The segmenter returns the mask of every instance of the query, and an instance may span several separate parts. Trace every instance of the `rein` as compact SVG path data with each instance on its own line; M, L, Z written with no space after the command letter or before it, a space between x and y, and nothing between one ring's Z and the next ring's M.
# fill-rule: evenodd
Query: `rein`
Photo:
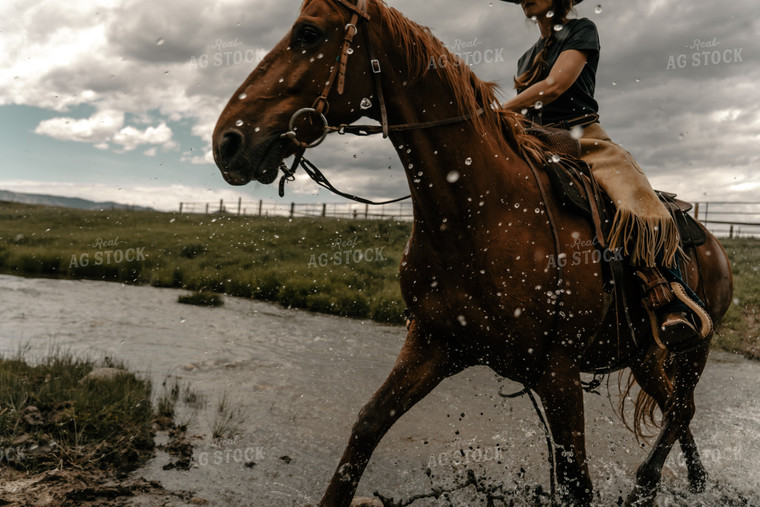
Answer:
M304 157L305 150L320 145L329 133L350 134L360 136L367 136L382 133L383 138L387 138L390 132L399 132L424 129L464 122L485 113L483 107L474 112L450 118L425 122L389 125L385 100L381 83L381 68L379 60L374 56L369 31L365 30L365 42L370 62L374 85L379 103L381 125L346 125L330 126L325 114L329 108L328 96L337 82L337 93L342 96L345 85L345 79L348 56L353 53L351 46L358 31L357 25L362 20L371 21L367 9L367 0L358 0L355 5L345 0L333 0L339 6L343 6L352 12L351 18L345 27L345 34L340 53L336 58L337 65L333 67L330 76L322 93L309 108L302 108L293 113L289 123L289 130L279 137L291 139L298 148L290 168L281 161L279 169L284 173L280 178L278 191L280 198L284 196L285 182L295 180L295 173L299 165L315 183L340 196L364 204L379 205L390 204L411 198L411 195L385 201L377 202L343 192L334 187L323 173L311 162ZM322 124L322 133L317 139L309 143L298 140L294 122L299 116L317 115Z

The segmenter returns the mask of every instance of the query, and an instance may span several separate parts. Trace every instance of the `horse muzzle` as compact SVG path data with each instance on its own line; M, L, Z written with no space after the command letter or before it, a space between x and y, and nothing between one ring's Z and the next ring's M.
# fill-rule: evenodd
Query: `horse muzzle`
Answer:
M253 180L257 181L263 184L271 184L277 177L280 163L287 156L286 149L292 142L277 135L270 136L253 146L248 146L244 133L239 130L232 128L223 132L215 144L213 151L214 159L226 182L232 185L244 185Z

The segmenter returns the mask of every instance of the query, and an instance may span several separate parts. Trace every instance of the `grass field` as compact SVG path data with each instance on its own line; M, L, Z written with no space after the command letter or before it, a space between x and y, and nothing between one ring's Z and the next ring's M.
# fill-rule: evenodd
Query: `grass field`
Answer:
M402 323L404 305L399 294L398 265L411 227L409 223L318 218L248 217L109 210L91 211L0 203L0 272L14 275L93 279L222 293L233 296L273 301L288 306L349 317L368 318L381 322ZM735 301L715 342L716 346L760 358L758 331L760 300L760 241L749 239L723 240L733 265L735 280Z

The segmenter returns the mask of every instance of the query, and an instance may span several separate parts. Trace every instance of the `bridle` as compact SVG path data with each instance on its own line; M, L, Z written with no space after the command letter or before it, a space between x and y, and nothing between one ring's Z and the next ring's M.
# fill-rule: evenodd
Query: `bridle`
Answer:
M408 131L452 124L469 120L484 113L482 108L475 112L447 119L416 123L389 125L387 111L381 83L381 64L374 54L368 29L363 31L381 117L381 125L346 125L330 126L325 114L329 109L328 97L335 86L339 95L343 95L345 87L346 69L349 55L353 53L352 44L359 31L358 26L361 21L369 22L368 0L358 0L355 5L345 0L330 0L351 11L351 19L345 26L345 33L339 54L336 58L337 65L333 66L330 75L322 92L310 107L298 109L291 117L287 132L281 134L281 138L289 138L297 147L293 163L289 169L282 161L279 168L284 173L279 182L279 195L283 198L286 181L294 181L296 168L300 165L317 184L340 196L366 204L380 205L393 203L410 198L412 195L381 202L375 202L337 190L317 167L303 156L306 150L320 145L329 133L334 132L364 136L382 133L383 138L387 138L390 132ZM322 132L318 138L310 142L300 141L295 130L295 122L300 116L317 116L322 123Z

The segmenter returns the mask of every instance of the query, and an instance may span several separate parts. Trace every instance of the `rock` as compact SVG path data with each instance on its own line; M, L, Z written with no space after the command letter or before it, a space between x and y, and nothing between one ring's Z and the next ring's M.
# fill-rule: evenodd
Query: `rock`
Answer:
M91 371L91 372L81 379L79 383L82 384L90 380L109 380L114 378L119 375L125 374L129 373L126 370L114 368L99 368Z
M21 411L21 416L25 423L31 426L38 426L44 424L44 420L41 413L37 407L33 406L27 406Z
M379 499L375 499L363 497L356 497L351 501L350 507L383 507L383 503Z

